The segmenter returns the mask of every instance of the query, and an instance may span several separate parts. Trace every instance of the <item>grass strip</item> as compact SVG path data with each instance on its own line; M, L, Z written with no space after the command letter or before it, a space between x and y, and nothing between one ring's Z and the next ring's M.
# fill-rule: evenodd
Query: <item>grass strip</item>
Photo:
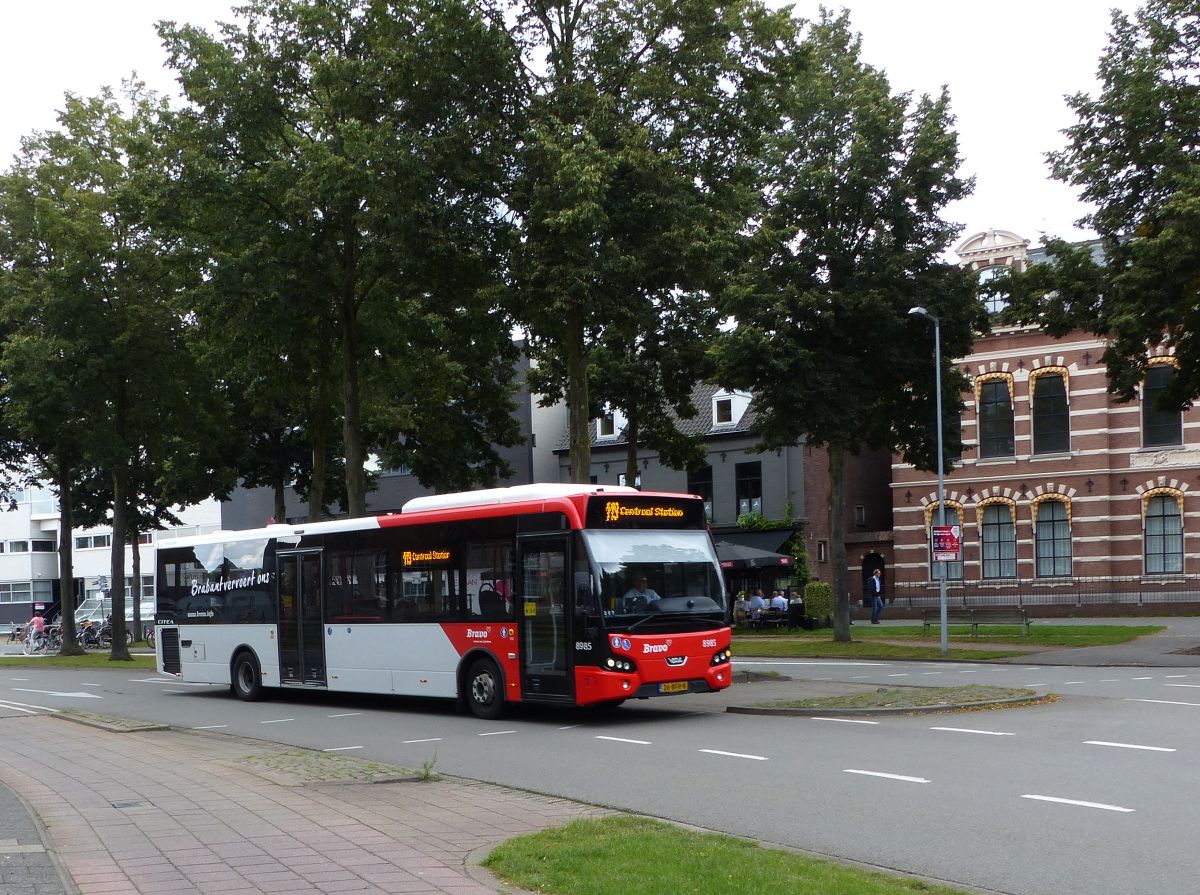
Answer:
M616 891L646 895L844 895L898 895L902 893L929 893L933 895L963 895L957 890L906 877L893 876L770 848L728 836L684 830L659 821L638 817L618 816L575 821L559 828L519 837L497 847L483 864L508 883L548 895L610 895Z
M1028 689L981 685L967 685L959 687L923 687L879 688L873 691L854 694L822 696L796 700L771 701L760 705L775 708L833 709L846 708L862 709L885 708L919 708L937 705L983 704L1024 697L1036 697L1036 691Z
M1029 626L1029 636L1025 636L1020 625L979 625L978 636L973 636L970 626L948 625L948 636L951 640L967 643L1005 643L1039 648L1052 646L1073 647L1114 645L1127 642L1164 631L1166 626L1146 625L1083 625L1061 624L1036 620ZM865 626L856 624L852 633L855 640L874 640L879 639L928 641L940 637L940 629L935 625L925 631L921 625L905 626ZM801 629L782 631L737 631L738 637L756 641L783 638L805 640L828 639L832 637L832 628L808 631Z
M825 639L745 638L735 637L732 648L735 656L814 658L942 659L940 647L898 644L857 640L846 643L833 642L827 634ZM974 661L1027 655L1027 650L949 648L948 659Z

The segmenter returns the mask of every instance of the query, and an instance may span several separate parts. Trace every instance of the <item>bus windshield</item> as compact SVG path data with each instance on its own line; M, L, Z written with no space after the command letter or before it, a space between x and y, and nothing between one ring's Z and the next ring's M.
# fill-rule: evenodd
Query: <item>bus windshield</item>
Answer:
M708 532L702 531L638 530L588 530L582 534L599 574L600 598L605 617L676 613L707 615L725 612L725 596L718 565Z

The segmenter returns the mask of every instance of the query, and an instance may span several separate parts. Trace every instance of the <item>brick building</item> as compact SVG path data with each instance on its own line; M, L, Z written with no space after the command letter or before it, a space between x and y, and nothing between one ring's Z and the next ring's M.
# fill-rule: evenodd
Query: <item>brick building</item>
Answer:
M1200 480L1200 411L1162 412L1154 400L1175 374L1177 362L1167 349L1153 359L1137 400L1120 404L1108 393L1103 340L1080 331L1055 341L1032 327L997 327L976 342L972 355L955 361L971 381L960 420L965 448L959 465L946 475L947 524L963 526L962 562L947 565L951 602L1090 605L1110 603L1162 603L1195 598L1200 571L1200 509L1190 491ZM927 605L937 600L937 569L931 561L930 526L938 522L937 476L894 461L892 498L895 527L895 578L900 604ZM973 235L956 247L962 263L973 267L985 281L1007 267L1041 262L1045 256L1014 233L993 230ZM1002 298L990 310L1001 311Z

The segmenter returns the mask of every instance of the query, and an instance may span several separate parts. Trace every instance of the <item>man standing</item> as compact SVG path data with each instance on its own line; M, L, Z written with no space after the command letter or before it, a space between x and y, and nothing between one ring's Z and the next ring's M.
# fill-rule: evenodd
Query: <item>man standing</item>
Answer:
M879 624L879 619L884 607L884 598L882 572L878 568L874 570L873 575L868 584L868 596L871 602L871 624Z

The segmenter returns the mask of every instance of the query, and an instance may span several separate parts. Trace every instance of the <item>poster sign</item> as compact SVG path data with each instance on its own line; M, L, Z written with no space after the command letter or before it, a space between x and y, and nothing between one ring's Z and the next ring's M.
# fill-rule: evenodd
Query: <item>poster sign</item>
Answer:
M933 562L956 562L960 561L961 539L961 526L933 526L932 530L933 546Z

